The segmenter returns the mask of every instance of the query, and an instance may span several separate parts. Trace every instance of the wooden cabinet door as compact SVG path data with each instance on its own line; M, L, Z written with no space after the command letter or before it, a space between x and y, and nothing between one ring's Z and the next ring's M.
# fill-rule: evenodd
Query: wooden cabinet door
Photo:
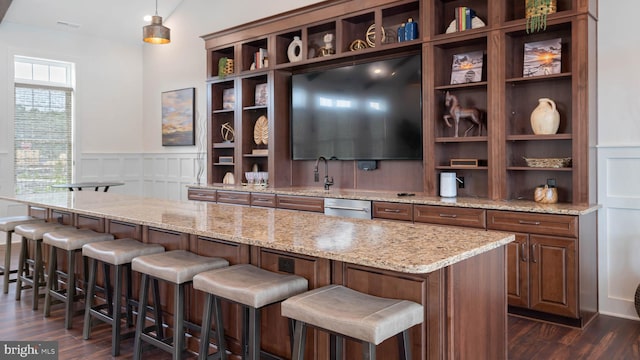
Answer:
M576 240L566 238L536 235L530 235L530 308L536 310L574 318L579 318L577 299L576 249Z
M507 284L508 304L512 306L525 307L529 307L529 235L525 234L516 234L516 240L507 245Z

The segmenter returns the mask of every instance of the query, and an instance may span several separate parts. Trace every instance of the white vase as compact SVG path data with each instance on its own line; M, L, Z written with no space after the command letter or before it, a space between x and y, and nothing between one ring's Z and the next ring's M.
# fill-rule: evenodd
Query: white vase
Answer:
M532 130L537 135L543 135L556 134L559 127L560 117L553 100L546 98L540 98L538 106L532 111L530 118Z
M294 40L289 45L287 53L289 61L292 62L297 62L302 60L302 41L299 36L294 36Z

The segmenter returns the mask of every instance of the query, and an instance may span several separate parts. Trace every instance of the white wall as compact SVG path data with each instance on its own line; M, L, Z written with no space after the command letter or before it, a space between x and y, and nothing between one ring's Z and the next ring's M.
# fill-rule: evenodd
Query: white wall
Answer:
M640 90L640 73L636 70L637 60L640 55L640 44L637 38L636 15L640 10L640 3L636 0L600 1L599 15L598 68L598 201L603 207L599 214L599 303L601 313L632 318L638 318L634 306L634 292L640 281L640 180L640 99L638 94Z
M142 137L142 117L143 113L142 94L143 90L142 77L142 46L125 45L107 40L80 36L70 31L59 31L45 30L4 21L0 25L0 70L0 112L0 193L11 193L13 188L13 63L14 55L19 55L67 61L76 63L76 110L75 114L77 155L76 164L77 180L89 180L100 179L101 174L89 173L90 169L83 169L83 157L92 154L126 153L141 157L143 148ZM0 206L0 215L18 212L5 206ZM137 183L142 182L142 171L140 166Z

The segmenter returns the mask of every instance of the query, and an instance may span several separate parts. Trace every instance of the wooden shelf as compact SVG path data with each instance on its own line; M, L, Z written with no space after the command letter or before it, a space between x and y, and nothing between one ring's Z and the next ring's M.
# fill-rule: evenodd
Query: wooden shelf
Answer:
M442 166L436 166L435 168L438 170L455 170L459 171L466 170L488 170L488 167L486 166L470 167L466 167L460 166L462 167Z
M548 75L537 76L523 77L518 77L506 79L506 83L516 83L546 81L570 79L570 80L572 76L571 72L565 72L563 73Z
M506 139L509 141L534 141L555 140L572 140L572 134L564 134L544 135L526 134L524 135L507 135Z
M438 143L453 143L474 142L485 142L488 140L487 136L471 136L467 137L439 137L435 138L435 142Z
M548 168L536 167L518 166L514 166L512 167L507 167L507 170L512 171L552 171L565 172L569 172L573 170L571 167L563 168Z
M227 142L223 143L214 143L213 146L214 149L231 149L235 148L235 143L231 142Z
M217 110L213 110L212 113L214 114L218 114L233 113L234 111L234 109L221 109Z
M213 163L214 166L235 166L235 163L222 163L216 162L218 163Z
M486 87L487 85L487 81L482 81L478 82L474 82L461 84L456 84L437 86L434 87L435 90L441 90L443 91L448 90L452 90L465 89L479 87Z

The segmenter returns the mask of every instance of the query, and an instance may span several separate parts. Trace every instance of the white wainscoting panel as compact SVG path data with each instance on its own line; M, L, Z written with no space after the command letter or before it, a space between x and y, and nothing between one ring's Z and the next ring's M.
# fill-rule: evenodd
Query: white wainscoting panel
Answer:
M143 154L143 167L144 171L143 182L143 190L142 195L149 197L163 198L175 200L187 200L187 186L196 183L196 153L181 153L177 154Z
M640 281L640 146L628 147L599 147L598 152L598 202L603 206L598 215L599 259L599 302L600 312L604 314L636 319L638 318L634 305L634 297L636 288Z
M107 181L124 182L124 186L111 187L108 192L111 192L134 195L140 195L142 188L143 171L142 162L142 154L122 153L93 153L89 154L81 154L79 164L77 169L76 182Z

